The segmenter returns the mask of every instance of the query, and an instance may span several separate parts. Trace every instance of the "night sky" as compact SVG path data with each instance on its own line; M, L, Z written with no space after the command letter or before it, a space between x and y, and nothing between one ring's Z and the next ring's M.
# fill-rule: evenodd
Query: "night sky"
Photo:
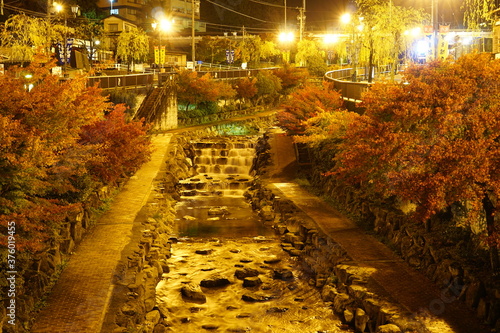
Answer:
M206 1L202 0L201 7L202 19L207 22L217 25L241 26L244 25L248 28L261 29L272 29L276 30L280 29L284 21L284 9L277 7L265 6L257 2L273 3L277 5L283 6L285 0L209 0L221 4L244 14L264 20L266 23L255 20L233 13ZM340 16L350 10L352 12L355 8L353 1L345 0L306 0L306 29L309 31L322 31L338 26ZM452 28L459 28L463 25L462 18L462 1L454 0L435 0L438 4L438 22L445 24L450 24ZM299 24L297 18L299 11L296 9L303 6L303 0L286 0L288 9L287 14L287 21L289 25ZM431 6L432 0L394 0L394 4L417 8L421 8L431 15Z

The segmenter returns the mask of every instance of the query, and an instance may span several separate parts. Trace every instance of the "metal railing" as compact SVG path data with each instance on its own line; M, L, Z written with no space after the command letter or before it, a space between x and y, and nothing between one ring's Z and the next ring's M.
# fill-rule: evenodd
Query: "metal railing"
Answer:
M88 78L88 85L92 87L95 83L99 83L99 87L105 89L113 88L118 87L134 87L152 85L154 80L154 73L143 73L141 74L113 75L107 76L94 76Z

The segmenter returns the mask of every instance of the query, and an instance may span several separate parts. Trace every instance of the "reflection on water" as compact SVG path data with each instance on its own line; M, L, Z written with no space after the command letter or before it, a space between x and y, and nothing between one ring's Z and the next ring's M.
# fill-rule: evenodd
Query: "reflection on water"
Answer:
M262 235L274 235L274 230L268 227L264 226L257 214L252 210L248 202L242 197L204 197L199 196L183 198L176 206L177 218L176 227L176 231L179 236L196 237L248 237ZM222 213L217 215L214 213Z

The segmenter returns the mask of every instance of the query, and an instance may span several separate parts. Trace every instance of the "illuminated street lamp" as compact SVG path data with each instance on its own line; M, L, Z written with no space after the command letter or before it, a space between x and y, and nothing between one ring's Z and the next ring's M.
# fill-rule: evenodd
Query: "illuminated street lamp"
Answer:
M65 12L64 7L62 4L53 2L53 4L55 12L59 14L63 14L64 16L64 31L63 52L64 55L63 60L63 73L66 72L66 68L68 60L68 41L67 34L68 30L67 21L67 15ZM73 12L73 18L77 16L79 12L79 6L77 5L73 5L70 7L72 14Z
M333 57L333 51L331 48L331 46L337 43L339 39L339 36L336 34L326 34L325 36L324 34L323 42L326 47L327 51L327 65L330 65Z
M284 44L286 51L285 49L284 55L284 59L286 62L290 62L290 51L289 47L290 45L293 41L295 37L293 32L289 31L284 31L286 32L281 32L278 37L279 42L283 44Z
M341 16L341 21L348 29L350 37L351 37L349 42L351 50L350 49L353 70L352 77L352 81L355 82L357 81L357 67L359 59L358 60L361 49L361 40L360 42L361 34L364 30L364 26L363 22L364 18L357 16L353 18L349 12ZM356 19L356 21L353 20Z
M158 57L156 51L155 54L155 62L159 64L160 62L162 69L165 61L165 47L162 46L162 33L166 33L171 31L173 27L173 22L174 21L163 18L156 22L152 23L152 28L156 31L158 31L159 42L158 53L159 51Z

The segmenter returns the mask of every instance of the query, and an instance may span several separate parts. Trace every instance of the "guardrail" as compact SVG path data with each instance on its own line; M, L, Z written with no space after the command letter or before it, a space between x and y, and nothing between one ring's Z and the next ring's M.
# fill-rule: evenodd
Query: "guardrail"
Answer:
M345 81L345 79L351 79L353 71L353 68L346 68L344 69L336 70L325 73L325 80L333 82L335 89L339 91L344 99L351 101L360 102L361 100L362 94L368 90L371 84L367 82L357 82ZM358 71L358 76L364 76L364 67Z
M154 73L143 73L141 74L114 75L106 76L93 76L88 78L88 85L92 87L95 83L99 83L100 88L107 89L107 88L124 87L129 87L136 86L134 87L152 85L154 80Z

